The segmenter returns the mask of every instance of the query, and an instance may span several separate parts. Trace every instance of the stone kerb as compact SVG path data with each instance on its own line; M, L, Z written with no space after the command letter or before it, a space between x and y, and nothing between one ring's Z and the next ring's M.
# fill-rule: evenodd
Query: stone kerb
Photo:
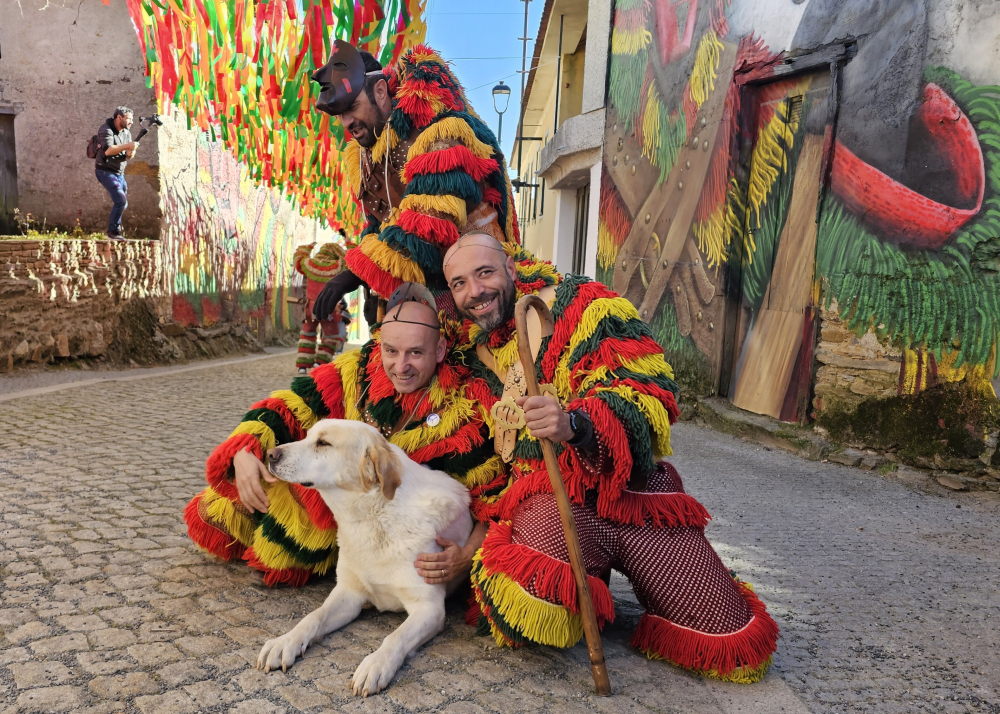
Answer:
M135 299L151 299L159 312L165 305L161 255L159 241L122 241L71 239L29 239L0 240L0 371L11 370L16 363L49 361L58 358L99 357L105 354L117 316L126 303Z

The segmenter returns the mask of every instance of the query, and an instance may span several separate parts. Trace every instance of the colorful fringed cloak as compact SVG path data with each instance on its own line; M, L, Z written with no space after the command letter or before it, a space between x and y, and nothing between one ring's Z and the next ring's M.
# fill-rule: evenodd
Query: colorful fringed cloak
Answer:
M536 294L545 286L557 285L555 301L551 308L556 330L538 354L539 383L553 383L565 410L581 409L589 413L604 453L613 456L605 469L588 468L574 449L555 446L570 498L581 505L588 490L599 491L598 510L600 517L641 524L661 506L632 499L625 490L631 479L648 477L662 457L670 455L670 426L679 415L672 369L664 360L662 347L656 342L630 302L599 283L583 276L569 275L564 278L547 262L538 260L522 249L511 250L517 264L517 295ZM524 429L520 432L511 467L510 486L491 500L490 511L495 517L506 520L523 497L550 489L539 443ZM503 386L496 374L479 360L474 345L485 343L496 360L497 369L504 371L518 360L513 319L488 335L472 322L464 322L465 342L460 347L465 362L488 387L489 394L482 397L488 410L503 394Z
M309 369L316 365L326 364L343 348L345 340L340 334L340 325L343 321L340 316L335 315L329 320L323 319L317 320L312 314L315 301L323 287L329 280L345 268L344 257L345 249L335 243L329 242L320 247L315 256L311 255L314 243L303 245L297 248L293 256L293 267L306 278L306 299L303 311L303 320L299 336L296 366L301 369ZM321 328L322 336L318 335Z
M335 243L330 242L321 246L314 257L311 253L316 243L306 244L298 247L295 251L293 257L293 267L311 283L324 284L341 271L344 267L343 261L345 249Z
M516 260L518 297L556 284L552 313L555 333L543 341L535 363L539 384L553 384L565 410L582 410L590 416L599 448L587 455L560 443L554 446L577 521L599 624L614 619L614 605L605 579L613 567L627 575L646 611L631 643L647 654L714 677L735 681L758 681L766 672L775 648L777 627L749 585L734 580L703 535L709 515L702 505L684 491L679 474L661 458L671 454L670 426L679 416L672 370L632 303L583 276L559 276L549 264L536 261L523 251L512 251ZM502 645L518 645L528 641L559 647L572 646L582 635L575 586L540 445L525 427L519 431L507 480L481 496L481 510L496 519L474 561L472 575L475 603L469 618ZM475 383L472 391L490 408L504 394L501 379L478 357L475 344L485 344L502 374L519 358L513 320L487 335L471 322L464 323L463 357L488 393Z
M469 106L462 87L440 56L425 45L416 45L385 71L394 108L369 157L376 175L372 183L363 185L362 153L366 151L353 139L344 151L344 165L355 197L361 200L363 191L388 190L382 175L385 160L392 164L387 173L397 172L404 188L400 201L377 216L367 211L368 223L358 247L347 251L347 267L379 294L386 297L405 280L421 283L438 292L445 290L441 261L445 252L470 225L488 231L502 243L518 244L520 240L506 164L494 134ZM397 160L392 154L407 146L405 157Z
M289 390L280 390L253 405L230 437L216 448L206 463L207 488L191 500L184 513L190 537L203 549L225 560L242 559L263 572L266 585L303 585L313 574L323 575L336 564L336 522L316 490L288 483L263 484L270 503L267 514L251 514L239 503L237 490L232 478L232 459L239 450L248 450L263 461L270 447L303 439L307 430L321 418L340 418L368 421L379 428L393 428L403 415L413 414L407 427L391 435L390 441L405 450L413 460L450 474L472 490L497 480L503 464L493 453L481 406L467 393L468 369L443 363L427 389L399 396L382 368L380 345L374 340L359 351L349 352L293 381ZM426 418L433 413L440 417L435 426L428 425Z

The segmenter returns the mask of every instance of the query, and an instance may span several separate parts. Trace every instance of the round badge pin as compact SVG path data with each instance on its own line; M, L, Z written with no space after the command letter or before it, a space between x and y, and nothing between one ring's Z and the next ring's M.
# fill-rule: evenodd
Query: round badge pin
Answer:
M441 419L439 415L435 413L431 413L426 419L426 424L431 427L436 427L440 423Z

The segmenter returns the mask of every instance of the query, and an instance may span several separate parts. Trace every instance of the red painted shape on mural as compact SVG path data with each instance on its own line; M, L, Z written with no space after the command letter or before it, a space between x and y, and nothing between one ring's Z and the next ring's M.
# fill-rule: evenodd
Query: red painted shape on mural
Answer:
M660 63L664 66L684 56L690 50L698 12L698 0L657 0L655 5L656 17L656 25L660 58ZM677 10L679 5L688 4L688 9L683 38L679 34L679 24L677 18Z
M178 294L174 294L172 301L172 311L171 315L174 322L184 326L194 326L200 324L200 320L196 312L184 295Z
M203 319L203 325L210 326L219 322L221 317L221 302L216 296L202 295L201 299Z
M937 84L929 83L924 89L924 102L917 113L938 151L951 158L954 181L953 191L958 203L966 207L949 206L922 195L893 179L860 159L838 140L834 154L831 186L835 194L854 213L863 218L887 238L921 249L937 248L981 210L985 185L985 167L981 148L973 125L951 98Z

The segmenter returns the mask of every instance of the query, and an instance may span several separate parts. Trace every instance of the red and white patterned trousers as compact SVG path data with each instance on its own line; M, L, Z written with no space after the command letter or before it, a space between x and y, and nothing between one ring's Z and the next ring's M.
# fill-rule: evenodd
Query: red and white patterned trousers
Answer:
M645 612L631 643L646 653L713 676L740 681L755 681L762 677L775 650L778 628L749 586L736 580L707 541L702 525L632 525L598 517L594 498L583 505L573 504L573 513L599 619L613 620L613 604L606 586L613 568L628 578ZM549 492L531 496L517 507L510 524L497 524L484 544L478 597L486 619L515 643L529 631L543 631L536 622L522 627L514 608L504 606L505 591L491 586L488 579L502 573L532 596L577 612L575 590L553 585L553 571L561 565L568 574L568 552L555 499ZM650 477L643 498L685 498L679 475L671 465L663 461Z

